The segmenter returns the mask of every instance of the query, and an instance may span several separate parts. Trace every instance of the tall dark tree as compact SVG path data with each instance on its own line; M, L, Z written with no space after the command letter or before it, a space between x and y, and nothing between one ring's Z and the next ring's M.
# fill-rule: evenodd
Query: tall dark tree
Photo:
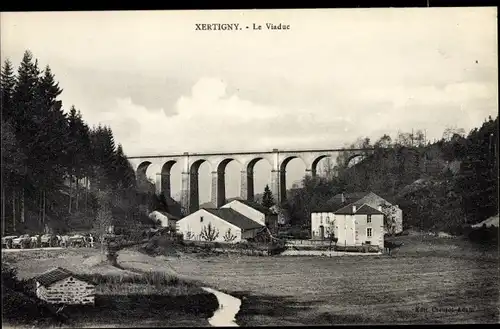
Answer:
M31 52L26 51L18 69L18 73L17 82L13 96L13 108L11 114L11 118L17 139L24 152L28 156L25 163L25 170L26 174L21 185L13 190L13 205L17 203L19 207L20 222L24 222L25 211L24 208L26 191L33 192L43 178L43 171L39 164L44 162L44 157L39 155L44 147L40 145L39 141L44 136L40 132L42 125L43 115L40 104L39 83L40 72L38 68L37 60L34 60Z
M94 176L95 184L99 189L103 189L111 187L113 183L113 178L115 170L115 153L116 149L113 135L111 130L109 127L98 125L91 133L92 150L94 163Z
M266 185L264 191L262 199L262 205L267 208L270 208L275 205L275 202L271 191L268 185Z
M115 160L115 172L113 176L118 188L123 188L128 189L136 187L135 180L135 174L133 169L130 163L127 159L123 151L122 145L119 144L116 151Z
M2 119L6 121L10 121L11 119L13 108L13 98L15 90L16 83L16 79L13 67L11 62L7 59L4 63L4 66L2 67L0 80L1 96L1 101Z
M24 180L26 155L21 150L16 139L13 128L9 123L2 120L1 123L1 160L2 168L1 173L2 177L2 188L1 192L2 202L1 208L2 228L2 235L7 227L8 226L14 229L17 219L15 216L16 192L15 194L16 188L20 186ZM13 215L10 222L7 224L7 212L8 208ZM11 207L12 203L15 205Z

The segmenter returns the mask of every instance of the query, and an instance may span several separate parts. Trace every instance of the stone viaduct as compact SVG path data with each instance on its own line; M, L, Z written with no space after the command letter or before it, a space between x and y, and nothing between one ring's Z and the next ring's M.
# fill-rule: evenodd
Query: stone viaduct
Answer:
M170 173L172 166L177 163L182 164L181 205L183 209L189 213L196 211L199 207L198 170L202 163L207 162L212 166L212 189L211 198L212 203L218 207L222 206L226 199L225 190L225 168L232 160L240 163L242 168L241 175L241 188L240 197L247 200L253 200L254 194L254 167L257 162L262 160L270 162L271 168L271 181L269 185L275 200L280 204L286 197L286 166L292 159L299 158L303 161L306 167L306 174L316 176L318 162L325 157L335 158L341 152L349 152L350 156L346 160L345 166L354 158L365 156L372 153L373 149L343 149L317 150L289 150L285 151L274 149L272 151L250 152L218 153L187 153L172 155L137 156L127 157L136 172L137 179L146 179L146 170L152 163L161 166L161 173L157 173L156 180L156 193L164 192L165 196L171 196Z

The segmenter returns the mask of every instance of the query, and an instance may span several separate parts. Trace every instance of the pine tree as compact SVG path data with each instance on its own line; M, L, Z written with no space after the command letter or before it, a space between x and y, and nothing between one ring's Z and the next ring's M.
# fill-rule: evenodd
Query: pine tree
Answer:
M42 118L42 114L40 108L40 99L38 91L40 74L37 61L33 59L31 52L26 51L18 69L17 83L12 97L13 105L11 115L11 119L18 142L27 156L24 170L26 174L19 187L13 190L13 207L20 204L19 215L23 222L25 212L24 207L25 191L34 191L44 177L42 167L39 165L44 163L39 141L44 136L40 132Z
M105 189L111 187L113 184L113 179L116 167L115 162L115 153L116 149L112 132L110 128L99 125L92 131L91 136L92 149L94 164L94 179L99 189Z
M40 222L42 226L45 225L45 219L47 199L52 200L54 197L54 192L59 190L63 186L63 182L67 169L64 162L68 137L68 126L66 116L62 109L62 102L57 100L57 96L61 94L62 90L55 81L54 77L48 65L39 80L37 91L36 104L36 117L38 125L38 140L36 140L37 152L37 160L39 161L38 170L39 179L37 179L41 209L41 215Z
M1 72L0 84L1 92L1 101L2 119L6 121L10 121L11 119L13 108L13 98L16 84L16 80L11 61L7 59L4 63Z
M264 191L262 199L262 205L267 208L270 208L275 205L275 204L272 193L268 185L266 185Z
M122 144L119 144L116 151L115 160L115 173L113 178L117 182L117 186L127 189L135 187L135 174L133 169L131 165L123 152Z

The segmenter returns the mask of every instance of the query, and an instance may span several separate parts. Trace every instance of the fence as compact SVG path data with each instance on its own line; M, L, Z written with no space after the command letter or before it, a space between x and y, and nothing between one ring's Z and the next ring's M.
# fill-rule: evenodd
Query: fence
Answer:
M295 246L328 246L330 245L330 241L328 240L287 240L286 243L286 245Z

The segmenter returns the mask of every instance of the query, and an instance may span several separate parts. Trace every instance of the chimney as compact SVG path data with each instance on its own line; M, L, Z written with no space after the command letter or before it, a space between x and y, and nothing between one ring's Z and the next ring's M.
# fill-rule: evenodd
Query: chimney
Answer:
M352 208L352 212L355 213L357 209L355 204L354 206L353 204Z
M342 192L341 195L341 202L344 203L345 203L345 199L344 192Z
M382 211L382 207L380 204L378 207L379 212L380 211Z

